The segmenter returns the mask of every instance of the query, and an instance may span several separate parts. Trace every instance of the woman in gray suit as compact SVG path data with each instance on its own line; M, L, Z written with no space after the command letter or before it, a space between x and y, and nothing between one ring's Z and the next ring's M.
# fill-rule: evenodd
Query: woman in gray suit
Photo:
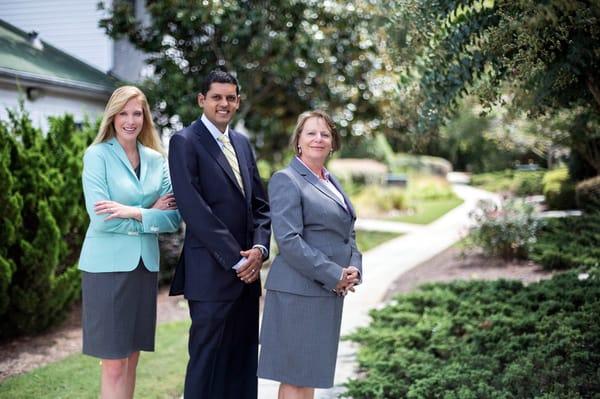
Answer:
M339 148L339 136L331 118L324 111L307 111L300 115L291 142L296 155L288 167L274 174L269 184L269 195L273 230L280 252L272 264L266 283L267 291L261 333L261 350L258 369L259 377L280 381L278 399L309 399L314 397L314 388L330 388L333 384L344 295L360 282L362 256L356 246L354 230L355 212L340 184L323 166L330 153Z

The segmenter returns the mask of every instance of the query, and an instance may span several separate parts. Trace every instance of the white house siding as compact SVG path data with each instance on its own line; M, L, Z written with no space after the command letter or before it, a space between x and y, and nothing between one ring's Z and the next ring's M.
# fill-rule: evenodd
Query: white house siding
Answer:
M98 99L81 97L74 94L67 94L57 92L47 89L39 99L32 101L25 99L24 106L25 110L29 113L34 126L41 128L45 131L49 129L48 117L63 115L66 113L73 115L76 122L82 122L87 118L94 120L102 115L107 99L103 97ZM18 95L16 87L12 85L0 83L0 120L7 120L7 109L17 109L19 105L19 97L24 98L26 94Z
M111 72L122 80L134 82L140 80L140 73L144 65L144 54L136 49L126 40L113 41L98 26L99 20L104 17L105 11L96 10L99 0L0 0L0 18L26 32L35 30L40 34L40 38L61 50L105 72ZM145 9L144 0L131 0L135 5L136 16L144 23L148 23L150 18ZM104 4L110 6L111 1L107 0Z
M98 0L0 0L0 18L26 32L37 31L41 39L87 63L105 72L109 71L113 65L113 51L112 42L98 26L98 22L103 16L104 11L97 11Z

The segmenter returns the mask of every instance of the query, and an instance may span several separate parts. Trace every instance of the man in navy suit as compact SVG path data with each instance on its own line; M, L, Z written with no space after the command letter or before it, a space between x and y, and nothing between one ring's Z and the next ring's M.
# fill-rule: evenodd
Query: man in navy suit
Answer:
M198 95L198 104L204 110L201 118L177 133L170 139L169 162L173 189L179 210L187 226L183 249L171 287L170 295L184 295L188 302L192 323L189 333L189 360L186 373L184 398L189 399L257 399L258 318L259 314L260 272L263 262L268 256L270 233L269 207L250 143L246 137L230 128L229 124L239 107L240 101L238 83L235 77L225 71L215 70L207 76Z

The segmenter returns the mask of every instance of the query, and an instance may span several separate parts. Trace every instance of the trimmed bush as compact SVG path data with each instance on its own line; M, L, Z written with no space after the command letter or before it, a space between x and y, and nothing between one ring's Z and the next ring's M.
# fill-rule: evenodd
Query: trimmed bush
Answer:
M404 153L397 153L390 166L393 173L410 173L431 174L444 177L450 172L452 171L452 164L447 160L443 158L433 156L421 155L415 155Z
M579 217L572 217L548 220L539 233L536 242L532 245L529 257L547 269L570 269L582 266L600 266L600 213L586 214Z
M455 399L478 398L502 399L509 398L598 398L600 394L598 367L600 363L600 324L596 321L600 310L600 272L596 269L585 273L567 272L549 280L527 286L515 281L484 282L480 281L428 285L416 292L398 297L385 308L371 312L372 321L370 325L355 332L348 338L360 344L358 358L361 376L346 383L348 391L342 396L358 399L442 398Z
M576 203L579 208L584 210L587 212L600 212L600 175L592 178L584 180L578 183L575 190L576 192Z
M511 198L499 205L491 201L484 200L479 202L478 206L470 215L476 224L471 228L467 241L468 246L481 248L487 256L500 256L506 259L517 258L526 258L532 245L536 239L536 234L542 222L533 216L534 209L532 205Z
M0 216L2 228L0 241L0 338L41 331L62 318L71 302L79 297L80 277L77 267L80 248L88 221L84 206L81 183L82 155L95 133L95 129L87 125L82 131L77 128L71 116L50 119L50 131L45 136L40 130L33 127L26 112L9 112L9 122L0 121L0 179L2 183Z
M514 195L519 196L524 196L542 194L543 190L542 179L544 175L545 171L522 171L510 169L502 171L472 175L471 179L471 183L475 186L494 192L509 192Z
M363 216L375 216L387 213L394 210L402 210L407 208L407 198L405 190L393 187L383 187L375 185L370 185L364 187L356 196L353 201L359 210L359 213Z
M567 168L559 168L546 173L543 178L543 193L545 197L545 201L549 209L557 210L568 209L572 209L576 206L575 201L575 184L570 180L569 173Z
M414 175L409 178L409 180L407 192L411 202L417 202L421 200L438 200L455 198L456 196L450 185L446 179L438 176L428 176L424 175L418 176Z

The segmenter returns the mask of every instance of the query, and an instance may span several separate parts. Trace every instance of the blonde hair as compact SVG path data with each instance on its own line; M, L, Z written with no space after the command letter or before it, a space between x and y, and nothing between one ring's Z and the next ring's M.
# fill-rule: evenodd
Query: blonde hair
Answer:
M309 110L311 111L306 111L299 115L293 134L290 141L291 146L296 155L300 155L298 147L299 139L306 121L311 118L320 118L325 121L326 124L332 135L332 150L337 151L340 147L340 137L332 118L325 112L321 110Z
M114 118L125 106L130 99L137 99L141 102L143 113L143 127L137 139L140 143L165 155L161 142L153 122L148 102L146 97L140 89L134 86L123 86L116 89L112 94L105 108L105 110L98 133L92 144L98 144L116 136L116 132L114 126Z

